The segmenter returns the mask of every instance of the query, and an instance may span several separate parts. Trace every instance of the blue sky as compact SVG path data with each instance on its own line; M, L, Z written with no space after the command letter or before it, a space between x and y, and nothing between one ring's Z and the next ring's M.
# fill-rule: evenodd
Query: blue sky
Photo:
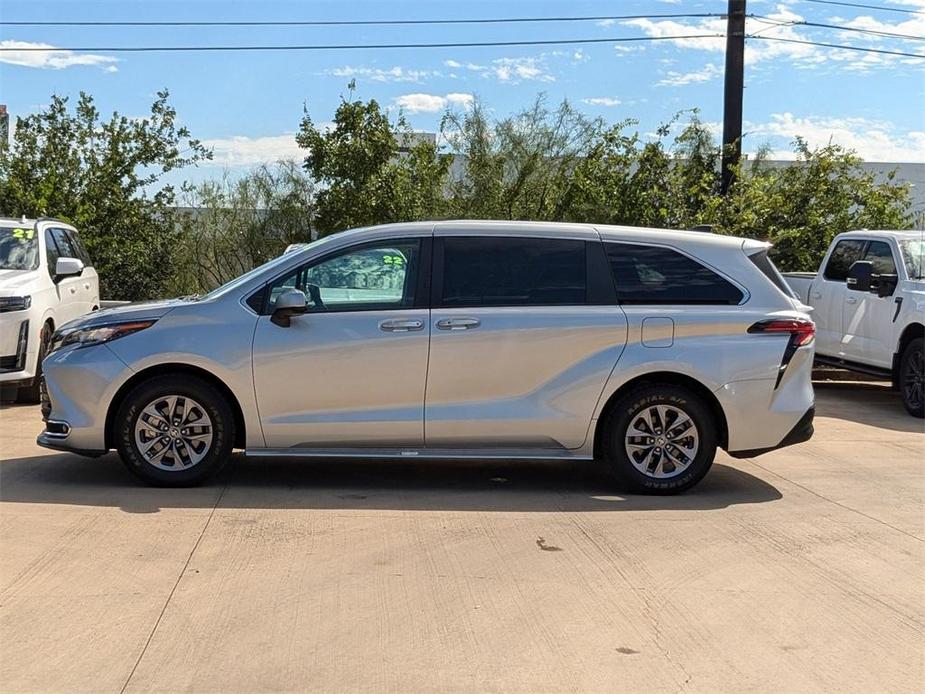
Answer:
M638 118L640 132L647 133L680 109L698 108L704 120L720 128L722 108L723 38L629 44L241 53L0 52L0 99L15 117L40 109L52 94L92 93L104 114L114 110L130 116L144 116L157 90L166 86L184 124L216 151L214 165L181 176L195 179L299 154L292 140L305 103L315 122L329 121L350 78L356 79L359 98L375 98L395 112L402 107L415 130L435 130L445 107L463 108L475 94L499 117L514 112L544 91L553 104L565 97L589 114L612 120ZM767 143L784 157L795 134L817 146L832 140L855 149L868 161L925 161L925 61L753 39L748 43L745 93L746 151ZM1 20L277 20L402 19L724 12L726 0L521 1L341 2L230 2L219 0L127 0L93 1L3 0ZM725 30L720 17L536 24L373 27L227 27L205 28L0 26L0 45L13 48L39 43L54 48L134 45L375 43L618 37L712 33ZM866 10L794 0L749 0L748 11L783 22L800 19L925 36L925 0L871 0L872 4L921 11L917 14ZM750 19L747 32L924 53L925 43L805 27L777 26Z

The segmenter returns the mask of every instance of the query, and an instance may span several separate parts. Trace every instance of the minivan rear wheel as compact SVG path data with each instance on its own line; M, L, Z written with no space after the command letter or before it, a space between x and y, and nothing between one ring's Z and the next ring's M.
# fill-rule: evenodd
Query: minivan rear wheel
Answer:
M670 384L651 384L634 389L621 398L609 410L602 424L601 453L611 472L621 486L628 491L653 494L670 494L682 492L696 485L708 472L713 462L717 446L717 438L715 417L707 403L686 388Z
M193 376L156 376L136 386L125 398L119 407L114 420L115 443L121 458L131 472L150 485L177 487L199 484L217 472L230 458L234 437L234 420L230 406L218 391L208 383Z

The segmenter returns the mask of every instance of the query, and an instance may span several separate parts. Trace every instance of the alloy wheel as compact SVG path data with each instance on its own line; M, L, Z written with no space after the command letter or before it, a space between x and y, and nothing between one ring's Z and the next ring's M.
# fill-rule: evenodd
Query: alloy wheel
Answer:
M203 406L194 399L180 395L160 396L151 401L141 410L134 427L135 443L143 459L152 466L167 471L174 471L187 469L201 462L210 451L213 439L213 425L210 417Z
M902 386L903 388L903 394L906 402L912 409L921 408L925 397L925 356L921 350L915 350L909 357Z
M672 478L684 472L696 457L700 443L698 429L692 418L681 407L660 404L646 407L633 416L625 434L625 450L632 464L642 473L649 477L660 479Z

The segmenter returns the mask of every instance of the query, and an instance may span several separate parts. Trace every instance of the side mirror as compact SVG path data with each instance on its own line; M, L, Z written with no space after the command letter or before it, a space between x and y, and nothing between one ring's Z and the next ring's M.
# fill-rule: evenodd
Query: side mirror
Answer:
M897 274L882 274L877 276L873 285L871 291L876 293L878 297L885 298L893 295L898 284L899 279Z
M80 276L84 269L84 263L80 260L76 258L57 258L53 280L57 282L66 277L75 276Z
M848 273L846 281L847 287L850 290L867 292L871 290L871 286L873 271L872 261L855 261L851 266Z
M304 292L296 289L291 289L284 292L277 297L270 320L275 324L281 327L290 327L292 316L306 313L308 309L307 301Z

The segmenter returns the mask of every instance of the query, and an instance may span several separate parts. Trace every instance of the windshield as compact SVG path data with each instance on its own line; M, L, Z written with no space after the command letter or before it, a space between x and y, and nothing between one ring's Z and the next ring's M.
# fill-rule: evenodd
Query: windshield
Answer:
M201 297L201 300L206 300L214 298L226 293L246 283L256 276L270 269L275 266L291 260L293 254L289 253L285 253L273 259L216 288L207 294ZM329 236L304 245L297 250L301 251L310 248L316 248L327 243L334 236Z
M925 240L904 240L900 242L900 247L909 278L915 280L925 279Z
M38 267L38 241L34 227L0 227L0 269L17 270L32 270Z

